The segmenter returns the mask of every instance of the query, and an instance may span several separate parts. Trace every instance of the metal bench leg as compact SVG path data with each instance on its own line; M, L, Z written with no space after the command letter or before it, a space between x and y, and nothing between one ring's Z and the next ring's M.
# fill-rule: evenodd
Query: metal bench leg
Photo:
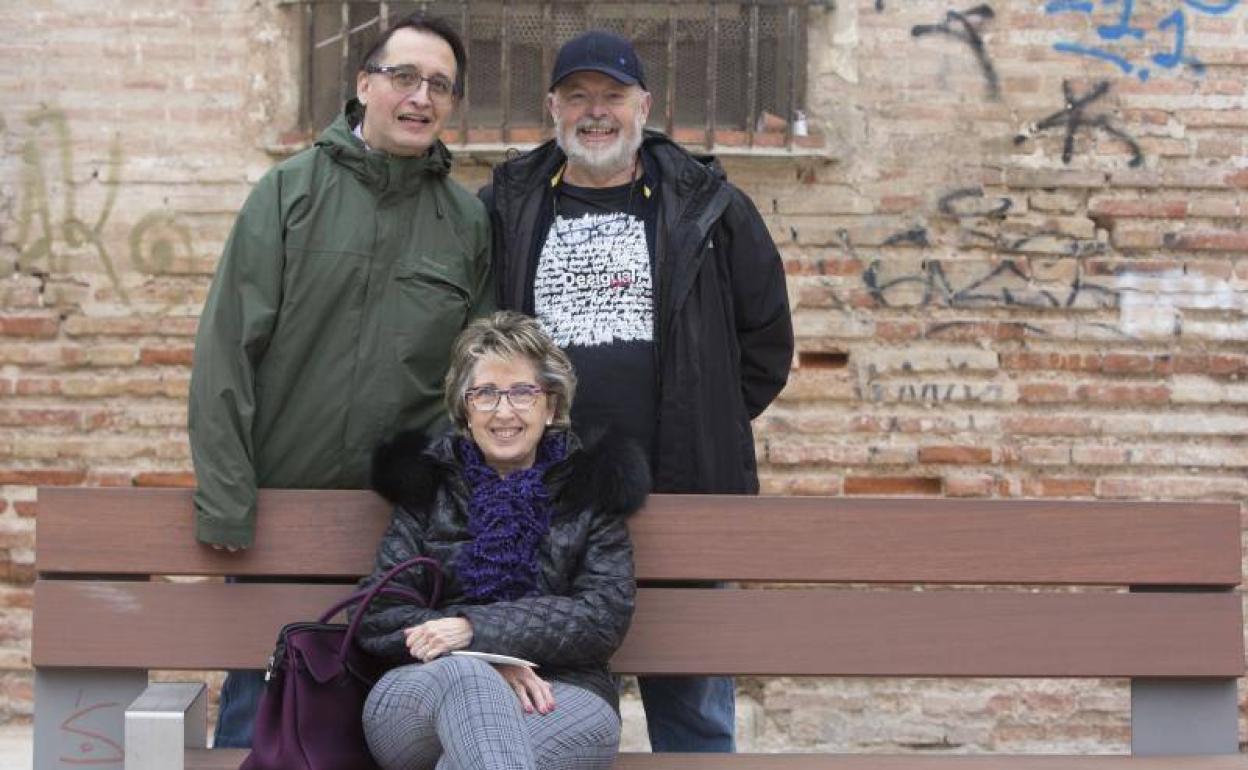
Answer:
M148 684L148 671L140 669L101 670L66 668L37 668L35 672L34 770L56 770L69 767L88 766L102 770L119 770L123 767L124 709Z
M1132 679L1132 754L1139 755L1211 754L1238 754L1238 712L1236 679Z
M207 744L207 706L206 687L200 682L152 683L125 711L125 770L184 770L186 748L205 748Z

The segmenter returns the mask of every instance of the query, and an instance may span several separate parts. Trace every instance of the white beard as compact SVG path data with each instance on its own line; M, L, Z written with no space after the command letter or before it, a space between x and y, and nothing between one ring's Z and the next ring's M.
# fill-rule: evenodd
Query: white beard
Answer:
M587 148L580 140L577 132L579 128L587 128L602 124L591 119L584 119L576 125L568 127L560 125L556 133L557 145L563 150L572 164L584 168L595 176L606 176L625 171L633 165L643 137L644 121L640 111L635 114L632 133L620 132L617 141L611 146L599 148Z

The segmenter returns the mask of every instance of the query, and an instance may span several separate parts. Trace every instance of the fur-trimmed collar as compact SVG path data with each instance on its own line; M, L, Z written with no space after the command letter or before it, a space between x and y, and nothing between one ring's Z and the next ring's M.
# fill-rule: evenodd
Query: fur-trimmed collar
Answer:
M573 514L589 506L623 516L631 515L643 506L652 482L644 452L632 442L600 434L589 438L583 443L574 435L569 435L569 456L547 473L546 479L560 514ZM392 503L415 510L431 504L444 478L459 473L460 461L453 447L458 436L453 432L432 440L419 431L406 431L379 445L373 454L371 487Z

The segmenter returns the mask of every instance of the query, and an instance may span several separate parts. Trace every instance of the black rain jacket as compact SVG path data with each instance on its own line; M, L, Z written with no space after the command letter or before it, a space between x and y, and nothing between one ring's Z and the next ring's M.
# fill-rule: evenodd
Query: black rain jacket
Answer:
M750 199L728 181L718 163L710 157L695 157L662 134L646 130L642 148L647 168L658 176L659 206L655 248L656 340L659 404L653 464L654 491L682 493L758 493L758 482L751 420L762 412L785 386L792 361L794 341L782 261L764 222ZM523 311L529 287L530 263L539 253L535 240L545 235L537 230L550 208L551 178L564 164L567 156L551 141L495 167L492 183L480 192L493 221L494 267L501 308Z

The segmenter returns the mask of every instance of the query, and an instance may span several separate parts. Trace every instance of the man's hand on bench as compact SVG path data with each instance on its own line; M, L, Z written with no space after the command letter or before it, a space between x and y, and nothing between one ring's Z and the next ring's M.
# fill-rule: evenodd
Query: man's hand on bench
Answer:
M246 550L246 546L214 544L209 544L213 550L220 551L225 551L230 553L234 553Z

